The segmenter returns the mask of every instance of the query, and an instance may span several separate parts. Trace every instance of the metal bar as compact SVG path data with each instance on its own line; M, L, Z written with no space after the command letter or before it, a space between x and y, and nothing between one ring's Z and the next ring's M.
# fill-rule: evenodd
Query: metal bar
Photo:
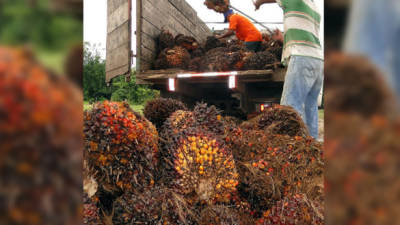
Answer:
M258 24L284 24L281 22L258 22ZM203 23L210 24L227 24L223 22L216 22L208 21L210 22L205 22Z
M230 6L230 7L241 13L250 19L254 21L254 22L258 24L264 28L269 32L272 34L273 33L269 28L265 26L261 23L260 23L256 20L242 11L231 5Z

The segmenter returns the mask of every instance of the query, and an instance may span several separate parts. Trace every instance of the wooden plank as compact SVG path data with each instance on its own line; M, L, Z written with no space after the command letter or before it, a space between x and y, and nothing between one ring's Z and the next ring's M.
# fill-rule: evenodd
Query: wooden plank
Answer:
M194 20L197 16L197 14L195 10L184 0L169 0L170 3L176 8L181 11L184 16L189 20Z
M131 59L131 0L108 0L107 3L108 10L107 17L107 33L106 56L106 82L110 82L112 78L117 76L126 74L130 75Z
M157 56L155 52L150 50L146 48L142 48L142 56L141 54L140 59L144 60L148 62L153 62L156 58Z
M156 53L157 45L155 38L151 36L144 32L143 31L142 36L143 36L142 45L146 48Z
M149 22L145 19L143 19L142 22L142 27L141 31L142 33L146 33L149 36L153 38L157 37L160 34L161 30L154 25Z
M112 71L113 69L121 67L123 65L131 64L130 63L130 47L129 43L124 43L124 44L120 46L115 49L111 50L108 52L108 56L106 61L106 65L107 71ZM129 51L126 50L129 49Z
M106 82L110 82L112 78L125 74L126 74L127 69L126 68L131 66L128 64L124 64L126 65L122 65L120 68L116 68L112 70L107 72L107 77L111 78L109 79L107 79Z
M115 10L127 1L128 0L108 0L107 13L108 15L115 11Z
M200 42L204 42L207 36L211 35L211 32L207 26L199 19L195 10L184 0L137 0L137 21L141 20L137 24L137 59L137 69L141 72L145 71L145 67L150 70L150 61L155 60L157 48L156 38L160 33L162 29L169 29L174 36L180 33L195 37Z
M111 32L124 23L129 20L130 16L129 3L130 5L129 0L125 0L123 4L118 7L115 11L111 12L108 16L107 33L109 33Z
M172 28L172 32L175 36L179 33L184 33L182 34L193 36L197 35L191 31L190 27L194 27L194 24L188 22L188 20L178 11L167 2L160 1L159 3L155 5L147 0L143 0L143 18L149 21L162 31L163 28L168 29L167 27Z
M126 21L123 25L119 27L107 35L107 40L106 45L108 50L112 50L111 51L117 48L127 42L130 36L128 32L129 32L129 21Z

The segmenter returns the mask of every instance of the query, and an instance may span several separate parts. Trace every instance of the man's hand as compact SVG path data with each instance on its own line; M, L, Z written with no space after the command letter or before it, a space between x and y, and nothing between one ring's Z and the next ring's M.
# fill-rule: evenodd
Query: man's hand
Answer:
M255 7L255 10L258 10L262 4L269 3L276 3L276 0L255 0L255 1L253 0L253 3Z
M278 41L282 43L284 42L284 37L282 33L279 29L276 29L274 33L273 35L272 33L272 39L276 41Z
M223 37L220 35L215 35L215 38L220 39Z
M254 1L253 2L253 3L255 7L255 11L257 11L260 7L261 6L261 2L258 0Z

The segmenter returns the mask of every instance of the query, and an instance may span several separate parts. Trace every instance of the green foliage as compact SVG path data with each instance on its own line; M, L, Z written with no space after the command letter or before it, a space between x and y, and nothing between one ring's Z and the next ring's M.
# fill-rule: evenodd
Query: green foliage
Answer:
M65 59L70 51L72 46L82 43L83 35L83 22L82 13L69 11L67 7L62 10L55 11L53 6L59 0L0 0L0 45L10 45L14 46L23 45L30 48L36 55L40 63L58 74L64 74Z
M84 50L84 72L83 76L84 96L85 101L93 102L107 99L114 101L127 101L132 104L142 104L148 100L159 96L159 92L151 89L145 85L137 85L135 82L135 71L133 71L130 82L126 82L124 76L117 77L112 80L112 84L108 88L105 82L105 61L101 58L96 45L90 45L89 43L85 43Z
M3 44L9 44L14 45L18 44L29 43L38 48L53 49L62 49L67 48L73 44L82 41L83 29L82 18L66 13L61 13L53 11L51 9L49 0L36 0L32 1L22 0L2 0L0 3L0 42Z

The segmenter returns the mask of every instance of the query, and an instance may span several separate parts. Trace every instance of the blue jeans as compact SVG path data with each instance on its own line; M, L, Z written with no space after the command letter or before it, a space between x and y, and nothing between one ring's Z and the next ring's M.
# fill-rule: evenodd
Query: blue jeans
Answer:
M318 137L318 99L323 83L323 60L310 57L300 56L291 56L288 66L281 100L281 105L285 105L293 107L301 116L308 128L311 136L317 139Z

